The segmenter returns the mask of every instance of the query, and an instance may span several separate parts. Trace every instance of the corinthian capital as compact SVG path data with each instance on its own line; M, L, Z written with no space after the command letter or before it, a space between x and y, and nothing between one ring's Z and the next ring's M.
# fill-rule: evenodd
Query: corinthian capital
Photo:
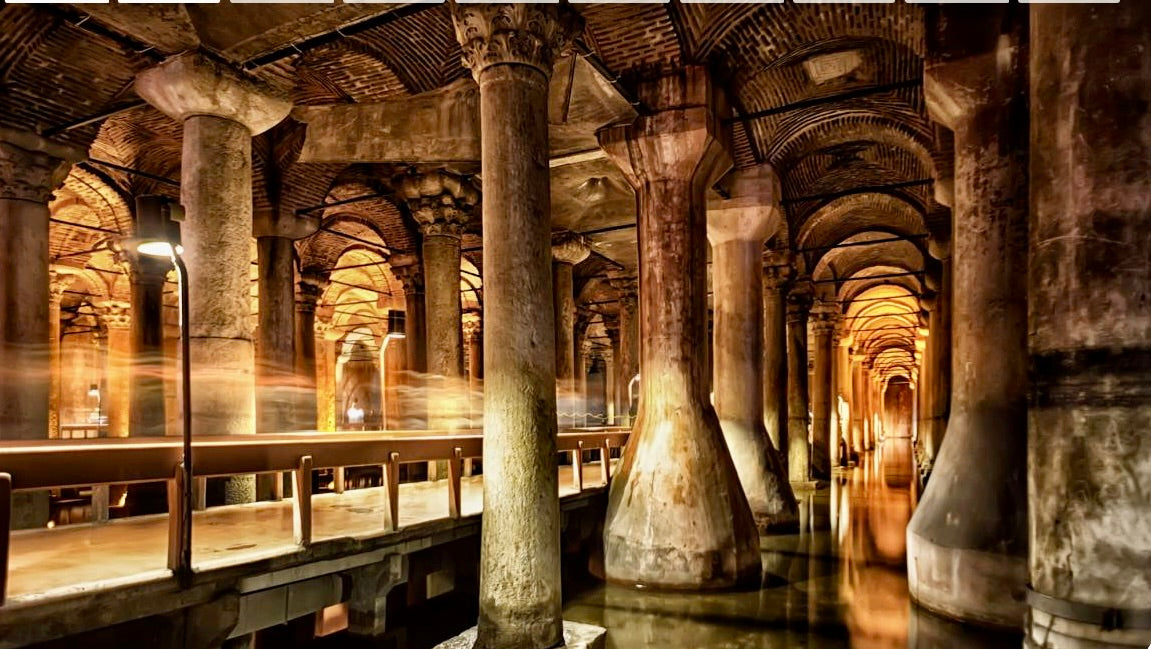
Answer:
M46 204L51 200L52 192L62 184L71 165L65 161L41 151L28 150L7 142L0 140L0 199L8 199L23 200Z
M485 68L499 64L519 64L533 66L549 77L555 60L583 29L583 19L565 4L492 3L488 4L463 4L452 2L451 7L457 38L463 50L463 64L470 69L477 81Z
M416 173L402 176L396 180L397 193L406 200L413 217L420 226L424 236L450 236L459 237L471 219L480 194L469 179L443 170L438 170L427 173Z

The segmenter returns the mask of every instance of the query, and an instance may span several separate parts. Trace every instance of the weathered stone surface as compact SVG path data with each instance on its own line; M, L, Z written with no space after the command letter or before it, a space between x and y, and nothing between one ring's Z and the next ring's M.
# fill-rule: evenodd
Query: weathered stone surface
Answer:
M706 340L706 280L704 275L706 224L704 190L729 169L715 90L702 68L692 68L645 85L645 89L663 109L632 124L600 131L601 144L639 194L641 301L641 391L639 416L612 486L604 535L604 567L607 578L621 583L685 589L729 587L757 577L760 566L755 523L708 397L705 360L698 352L699 341Z
M1031 16L1031 257L1028 294L1032 391L1029 413L1028 472L1030 547L1030 583L1037 593L1065 601L1116 609L1147 609L1151 600L1147 558L1151 555L1151 387L1151 313L1148 253L1151 249L1151 180L1146 172L1151 154L1146 107L1151 100L1151 8L1143 2L1107 7L1060 5L1035 7ZM1129 628L1121 621L1110 629L1053 615L1049 607L1033 602L1025 629L1030 643L1070 649L1148 646L1151 629Z
M813 347L812 352L814 369L810 394L812 418L812 434L811 457L812 477L821 480L828 480L831 476L832 444L836 443L836 438L832 435L831 422L833 396L831 387L833 358L833 337L836 313L832 305L820 305L819 309L813 309L811 313L811 324Z
M790 289L787 295L787 378L788 442L787 446L788 478L794 484L807 484L811 478L809 434L809 410L807 336L808 313L812 302L812 286L809 279L800 278Z
M563 639L562 646L568 649L604 649L606 640L607 630L597 626L564 620L562 629ZM454 637L437 645L434 649L472 649L476 645L477 627L473 627Z
M1024 617L1023 591L1026 580L1026 404L1027 332L1025 293L1027 270L1026 98L1022 96L1025 76L1018 23L1004 18L1016 31L1003 35L964 22L975 16L958 12L941 40L958 39L966 45L957 59L927 65L927 84L934 115L955 131L954 320L954 369L950 417L945 438L923 498L908 528L908 575L912 597L926 608L971 622L1019 628ZM972 471L972 458L979 458L979 471ZM973 34L961 38L956 29Z
M762 532L797 528L798 508L784 471L764 425L763 408L763 286L762 249L767 237L782 225L778 176L768 164L749 169L734 171L720 181L727 197L709 203L707 232L712 251L714 326L714 406L729 450L758 529Z
M789 255L785 251L773 250L764 255L763 272L764 353L763 358L764 382L764 424L776 450L784 477L788 476L788 413L787 390L788 381L786 307L786 286L794 274Z
M257 135L273 127L285 118L291 109L291 102L257 80L245 76L199 53L191 52L173 57L158 65L142 72L136 77L135 90L147 102L170 117L182 122L193 116L214 116L243 125L251 135Z

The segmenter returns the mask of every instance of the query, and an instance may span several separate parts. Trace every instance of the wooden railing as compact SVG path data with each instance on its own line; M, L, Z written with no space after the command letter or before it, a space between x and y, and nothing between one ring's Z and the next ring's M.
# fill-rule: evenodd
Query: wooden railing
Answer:
M478 431L447 432L425 431L373 431L369 432L318 432L194 438L193 472L196 478L291 472L293 489L292 505L294 540L304 548L312 543L312 470L364 466L382 466L386 504L383 523L385 533L399 530L399 464L447 460L448 509L450 518L461 517L461 481L464 458L482 458L483 435ZM162 436L158 438L110 438L86 440L2 441L0 445L0 603L4 604L8 572L13 492L84 486L166 481L168 485L168 567L177 575L191 575L190 535L184 531L185 511L191 505L183 495L182 439ZM625 445L630 431L621 428L570 429L559 433L557 451L572 454L573 487L583 490L583 451L601 449L603 485L610 481L610 452Z

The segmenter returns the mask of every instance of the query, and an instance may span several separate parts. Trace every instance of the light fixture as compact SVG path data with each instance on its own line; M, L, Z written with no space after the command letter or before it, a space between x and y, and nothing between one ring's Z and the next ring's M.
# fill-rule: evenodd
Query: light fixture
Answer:
M165 240L155 239L144 239L133 242L136 252L141 255L170 259L177 272L180 332L183 441L183 475L181 536L176 564L170 567L185 587L190 586L192 573L191 564L193 496L194 492L191 412L189 301L188 276L187 268L181 256L183 252L182 247Z

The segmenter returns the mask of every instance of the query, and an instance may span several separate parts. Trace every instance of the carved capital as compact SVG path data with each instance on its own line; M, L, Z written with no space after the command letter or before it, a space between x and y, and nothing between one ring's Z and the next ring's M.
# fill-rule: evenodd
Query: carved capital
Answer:
M519 64L533 67L550 77L555 59L563 53L583 28L583 18L565 4L494 3L490 4L461 4L453 1L450 6L458 40L463 51L463 63L478 81L482 72L490 66L501 64Z
M301 275L298 285L299 293L298 308L302 311L315 311L316 308L324 292L330 284L328 277L322 274L314 273L306 273Z
M589 243L582 235L569 231L560 231L552 234L552 255L554 261L574 265L583 261L589 256L591 251Z
M63 293L70 287L76 276L71 273L61 272L53 268L49 268L49 296L50 304L58 305L62 298Z
M838 313L831 308L822 305L818 308L814 309L810 312L809 321L813 331L818 335L829 335L834 331L838 320Z
M463 314L462 327L465 340L469 343L478 340L482 340L483 334L483 325L482 316L477 311Z
M109 300L96 304L100 319L106 328L111 329L125 329L130 327L131 321L130 304L126 302Z
M412 254L392 255L389 261L393 275L400 281L406 294L422 294L424 290L424 284L421 261L418 257Z
M46 204L52 199L52 192L62 184L70 167L69 162L40 151L28 150L7 142L0 140L0 199L23 200Z
M763 269L763 275L764 289L776 291L783 290L794 278L796 273L793 267L789 265L779 265L765 261Z
M472 217L476 205L480 199L480 193L469 179L443 170L438 170L428 173L414 173L403 175L396 179L396 188L398 195L405 199L424 236L447 236L460 237Z

